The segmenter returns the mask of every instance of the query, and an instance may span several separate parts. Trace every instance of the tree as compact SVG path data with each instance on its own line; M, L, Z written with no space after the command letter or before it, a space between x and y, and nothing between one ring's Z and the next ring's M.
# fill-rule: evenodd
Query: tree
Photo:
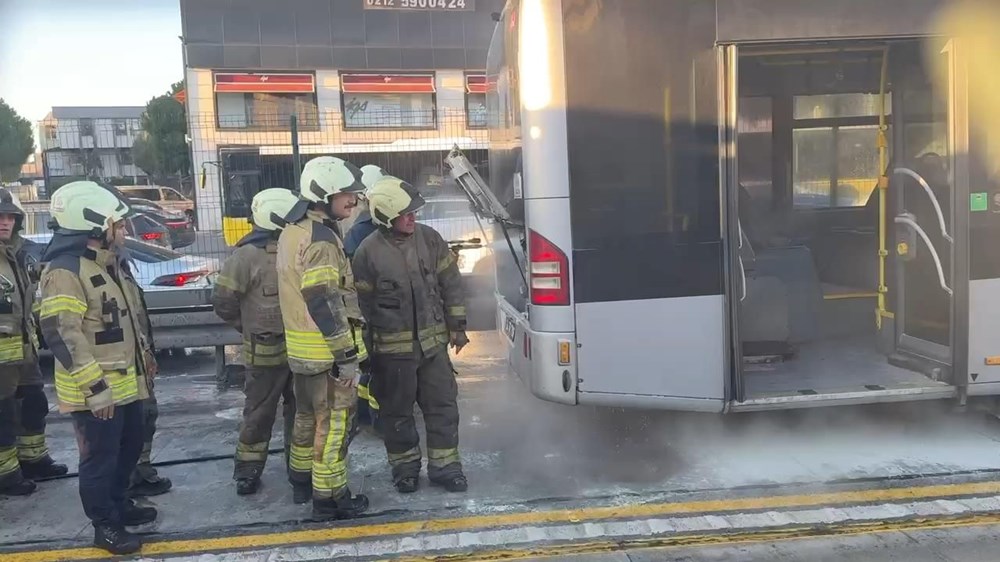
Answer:
M17 113L0 97L0 177L5 181L13 181L19 179L21 168L29 156L34 153L35 146L34 144L31 124Z
M132 149L134 163L156 181L161 182L168 177L186 175L190 168L188 147L186 142L187 124L183 105L169 95L165 94L154 98L148 103L141 119L142 134L136 140Z

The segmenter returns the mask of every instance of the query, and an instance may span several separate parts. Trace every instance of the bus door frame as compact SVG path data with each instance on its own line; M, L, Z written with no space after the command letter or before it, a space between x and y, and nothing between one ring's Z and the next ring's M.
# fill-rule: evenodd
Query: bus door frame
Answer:
M726 316L726 327L728 343L728 370L724 392L725 411L729 410L732 404L745 401L745 394L742 373L742 343L740 333L741 298L746 288L745 270L742 265L740 246L742 241L738 201L738 182L739 174L737 157L739 80L739 47L735 44L723 44L718 47L719 84L720 122L719 142L720 167L721 235L724 242L725 300L728 310Z

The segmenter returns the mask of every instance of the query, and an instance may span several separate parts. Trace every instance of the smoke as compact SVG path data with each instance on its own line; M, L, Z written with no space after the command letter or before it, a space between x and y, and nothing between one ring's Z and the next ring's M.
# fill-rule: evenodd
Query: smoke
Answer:
M949 404L941 402L828 408L724 415L563 406L533 397L516 376L506 374L505 360L480 356L474 363L459 362L463 422L461 432L463 457L469 474L496 473L517 495L541 498L632 498L673 491L723 489L745 486L776 486L794 483L826 484L849 479L925 475L996 467L1000 455L969 418L949 414ZM491 380L467 382L472 371Z

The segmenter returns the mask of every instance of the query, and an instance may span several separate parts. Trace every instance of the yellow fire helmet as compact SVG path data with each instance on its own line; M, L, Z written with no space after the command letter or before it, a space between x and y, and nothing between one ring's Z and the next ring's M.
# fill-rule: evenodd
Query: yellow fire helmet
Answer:
M389 175L383 168L373 164L369 164L361 167L362 176L361 181L368 190L372 188L378 180Z
M110 229L112 224L125 218L131 214L131 208L120 198L111 191L92 181L76 181L62 186L52 196L50 206L51 217L59 231L86 232L96 236Z
M266 189L259 192L252 198L251 209L252 222L255 226L263 230L276 231L283 229L287 222L286 218L294 207L301 201L297 194L288 189L279 187Z
M393 220L402 215L417 211L425 205L425 199L408 183L392 176L379 179L367 193L373 223L390 229Z
M308 161L304 167L300 179L300 189L301 197L311 202L318 203L327 203L331 197L339 193L362 193L366 188L361 181L362 173L356 166L342 159L329 156L321 156Z

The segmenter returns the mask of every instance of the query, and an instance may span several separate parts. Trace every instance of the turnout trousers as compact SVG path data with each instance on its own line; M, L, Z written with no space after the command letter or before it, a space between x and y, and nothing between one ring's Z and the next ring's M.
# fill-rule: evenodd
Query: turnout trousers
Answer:
M44 382L37 361L25 365L23 373L15 395L17 404L19 429L17 439L17 455L21 466L39 465L52 462L45 438L46 420L49 409L49 403L44 391Z
M296 406L293 385L293 377L287 365L271 367L250 366L246 368L246 377L244 389L245 403L235 458L234 479L259 479L265 466L279 403L281 402L284 421L283 429L286 467L288 462L291 447Z
M312 375L294 374L294 392L296 399L296 408L289 464L289 478L293 485L304 486L311 482L314 499L335 499L344 495L348 491L347 465L348 447L357 404L357 390L337 385L331 371Z
M457 402L457 383L451 362L446 349L441 348L427 357L418 350L413 356L373 355L373 385L378 398L384 442L394 481L418 476L421 468L422 454L414 418L414 404L419 405L423 414L427 437L428 476L432 481L462 475L462 468L458 448L459 412Z

